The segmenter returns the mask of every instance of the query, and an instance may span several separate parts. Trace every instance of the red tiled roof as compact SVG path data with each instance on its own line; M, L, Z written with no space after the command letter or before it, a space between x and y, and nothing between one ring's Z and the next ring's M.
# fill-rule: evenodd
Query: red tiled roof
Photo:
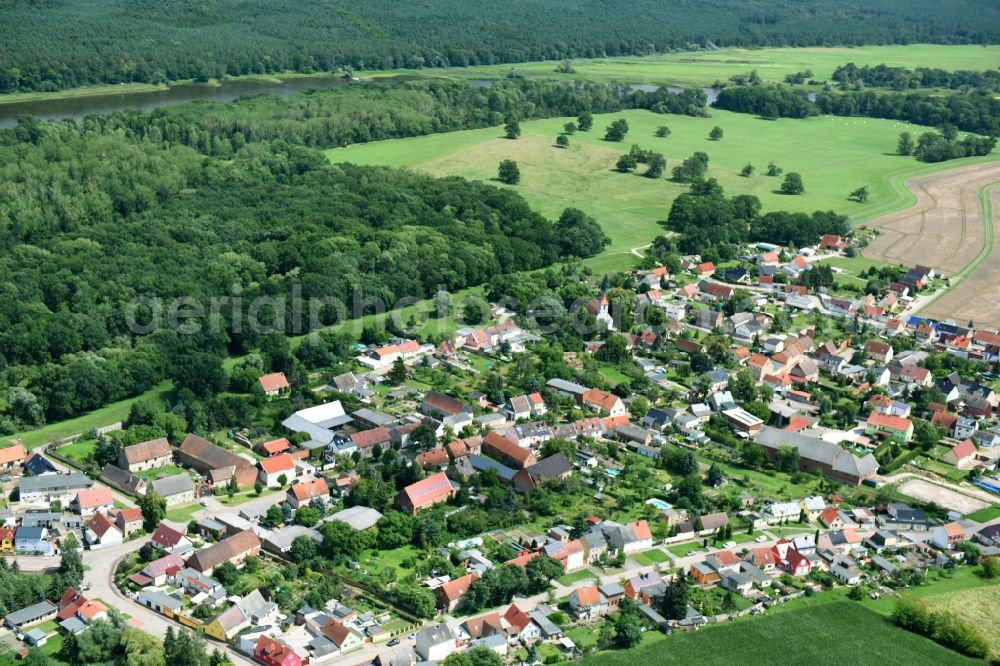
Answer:
M269 392L279 390L286 389L290 386L283 372L278 372L261 376L258 380L261 386L265 392Z
M895 431L907 431L912 425L909 419L893 415L884 414L877 412L873 412L867 419L869 424L877 428L884 428Z
M299 502L323 496L329 495L329 488L326 482L323 478L317 478L311 481L302 482L292 485L289 490Z
M290 455L285 453L262 459L258 463L263 471L268 475L278 473L292 471L295 467L294 461Z
M94 486L94 487L80 491L77 497L77 502L81 509L93 508L105 505L113 505L114 499L111 490L105 486Z
M184 536L182 533L165 524L161 523L155 531L152 537L153 542L165 548L171 548L177 545Z
M447 464L450 459L447 451L443 446L420 454L416 456L416 462L423 466L438 466Z
M261 447L265 452L272 456L289 450L291 447L287 438L280 438L263 443Z
M951 449L951 453L959 460L963 459L976 454L977 448L971 439L966 439L955 446Z
M413 507L418 507L430 502L438 501L452 492L452 484L443 472L439 472L405 487L402 492L407 498Z
M522 467L528 464L534 457L532 453L527 449L491 430L484 439L483 443L512 460L518 462Z
M26 457L26 452L22 444L16 444L12 446L0 449L0 464L7 464L24 460Z
M391 439L391 435L388 429L384 426L379 426L375 428L358 432L351 435L351 440L358 448L362 449L370 447L380 443L389 442Z
M648 524L646 520L640 520L630 525L635 535L638 540L643 540L653 538Z
M472 572L443 584L440 588L437 588L447 601L454 601L461 598L467 593L469 588L475 581L479 580L479 574L476 572Z
M117 528L107 516L102 513L96 513L88 524L88 528L99 537L103 537L111 528L117 530Z
M576 588L575 592L579 605L583 607L597 605L600 601L600 593L596 586L584 586L582 587Z

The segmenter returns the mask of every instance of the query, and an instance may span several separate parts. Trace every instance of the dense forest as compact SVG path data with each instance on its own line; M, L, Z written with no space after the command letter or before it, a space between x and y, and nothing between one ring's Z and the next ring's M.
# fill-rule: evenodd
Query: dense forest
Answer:
M255 296L289 297L294 284L304 299L334 297L351 307L359 298L379 298L390 306L403 296L428 298L440 288L455 290L484 282L496 274L535 269L552 263L570 252L589 256L602 250L607 240L590 217L578 219L573 227L558 225L533 212L516 192L458 178L440 179L382 168L329 165L319 152L279 140L230 146L223 157L207 156L190 147L146 140L123 127L29 122L0 134L0 365L6 385L24 385L39 402L21 394L20 413L28 418L62 419L144 391L166 377L208 392L220 389L221 357L257 347L260 332L233 325L234 317L245 317ZM208 326L197 336L167 331L133 339L126 318L128 304L138 297L193 298L207 307L210 297L241 295L242 306L224 308L216 332ZM260 314L279 331L294 332L291 307L279 316L266 307ZM337 311L326 307L317 314L322 325L333 322Z
M421 3L403 3L392 0L344 0L335 4L313 0L243 0L205 0L195 3L134 0L126 3L115 0L0 0L4 20L0 26L0 91L60 89L94 83L155 82L289 71L331 71L342 66L365 69L459 66L567 58L646 54L674 49L711 48L718 46L791 46L908 43L995 43L1000 41L1000 5L979 0L859 0L850 4L818 0L636 0L611 9L605 0L514 0L502 4L477 0L431 0Z
M809 100L805 93L782 85L729 86L721 90L713 106L731 111L756 114L766 118L790 117L801 118L821 114L896 119L930 127L953 126L960 130L995 138L1000 135L1000 101L989 94L973 93L957 93L942 95L914 92L905 93L866 91L817 93L815 102ZM971 141L973 148L969 155L986 155L992 150L996 140L987 139Z

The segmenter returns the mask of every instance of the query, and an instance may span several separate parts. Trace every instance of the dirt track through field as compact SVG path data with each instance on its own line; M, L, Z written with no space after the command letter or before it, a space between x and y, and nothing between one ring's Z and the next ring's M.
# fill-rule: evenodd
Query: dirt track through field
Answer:
M988 240L980 194L982 189L1000 181L1000 161L920 177L906 183L917 199L916 206L881 217L866 224L880 233L863 252L865 256L894 264L931 266L946 276L964 278L956 287L924 309L921 314L941 319L951 318L963 322L971 320L980 325L1000 326L1000 248L995 247L985 258L980 256ZM993 189L993 231L1000 229L998 190ZM976 264L966 277L963 273L972 264Z

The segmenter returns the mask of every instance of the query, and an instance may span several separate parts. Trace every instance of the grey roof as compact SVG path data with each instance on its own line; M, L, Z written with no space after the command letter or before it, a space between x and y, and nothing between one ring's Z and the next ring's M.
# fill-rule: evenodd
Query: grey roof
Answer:
M372 508L361 506L353 506L338 512L324 519L324 522L337 520L346 523L356 530L361 531L372 528L382 517L382 513Z
M598 588L601 594L608 598L624 594L625 591L622 585L616 582L610 582L602 585Z
M59 623L59 626L68 633L75 634L84 630L87 625L76 616L73 616Z
M587 388L575 383L557 378L553 378L546 382L546 386L548 386L559 391L570 393L585 393Z
M8 614L4 620L10 625L18 626L56 612L56 606L46 600Z
M666 618L664 617L646 603L641 601L635 604L637 608L640 612L648 621L657 626L665 625L667 622Z
M175 611L183 607L183 603L174 597L158 591L143 589L136 600L143 605L148 605L147 601L162 608L168 608Z
M193 492L194 486L191 477L186 473L180 473L159 479L152 482L152 488L163 497L168 497L181 494L188 492Z
M308 536L318 543L323 539L316 530L300 525L290 525L272 532L263 538L263 542L265 547L269 545L278 550L283 551L290 548L294 539L300 536Z
M438 624L424 629L419 632L416 637L418 642L422 638L432 645L454 640L454 637L450 629L444 624Z
M68 474L22 477L18 486L21 493L49 492L89 487L93 485L93 481L83 473L73 472Z
M790 432L769 426L765 426L756 439L756 443L766 448L777 449L783 446L791 446L797 449L802 458L828 465L835 471L856 476L861 476L878 469L877 460L870 454L859 458L837 445L815 437Z
M34 643L43 640L47 636L46 632L37 627L32 629L25 634L26 637L31 639Z
M386 413L377 411L367 408L362 408L352 413L352 416L360 420L377 425L388 425L395 422L396 418Z
M495 469L500 479L507 482L511 481L516 473L516 471L496 461L486 457L478 455L472 455L467 457L469 463L475 471L481 472L487 469Z
M549 619L545 614L537 610L535 610L529 613L529 617L539 626L544 636L549 636L562 633L562 630Z
M527 468L528 473L534 478L539 480L555 478L572 470L572 465L564 453L560 452L543 459L534 465Z

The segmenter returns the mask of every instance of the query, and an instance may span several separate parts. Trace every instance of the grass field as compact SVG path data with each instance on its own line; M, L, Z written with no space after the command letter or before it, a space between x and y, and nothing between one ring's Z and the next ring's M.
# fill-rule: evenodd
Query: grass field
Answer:
M651 83L684 86L711 86L715 81L756 70L764 81L782 82L785 75L811 69L816 80L828 80L837 66L852 62L860 66L883 64L907 67L926 66L952 70L967 69L980 70L993 69L1000 60L1000 46L928 45L898 45L830 48L793 48L725 49L715 51L675 53L642 57L629 57L573 60L574 74L559 74L555 72L556 62L540 62L435 70L381 71L358 74L363 77L369 77L408 73L424 76L446 76L472 79L502 76L513 69L529 77L534 77L634 83Z
M626 651L602 653L583 660L584 666L614 666L636 664L686 664L719 665L765 663L773 662L838 666L845 664L906 664L910 666L964 664L977 663L921 637L896 627L883 617L856 604L840 602L797 611L702 629L696 632L669 637L661 643Z
M56 423L34 430L16 434L7 439L21 441L29 450L55 440L62 439L80 433L85 433L93 427L101 427L125 420L133 403L139 400L145 400L161 406L167 393L171 390L172 384L167 380L138 396L114 403L79 417Z
M705 151L710 157L709 176L717 178L729 194L752 194L760 197L765 210L815 211L832 209L852 216L855 222L910 205L916 201L903 185L908 178L991 159L973 158L929 165L892 154L898 134L906 128L918 134L923 130L896 121L860 118L822 117L765 121L751 115L712 110L710 118L695 118L636 110L596 116L593 131L574 134L567 149L554 148L554 141L566 118L522 122L523 137L515 141L504 139L498 127L363 144L326 151L330 161L409 167L438 176L455 175L495 182L497 165L503 158L517 161L521 171L521 183L515 187L535 209L553 219L566 207L575 206L596 217L613 241L605 254L597 259L595 268L628 259L630 249L644 245L661 232L672 200L688 187L665 179L652 180L637 174L620 174L613 169L617 158L634 144L666 155L668 162L667 172L695 151ZM770 160L785 170L802 173L806 194L787 197L776 192L782 179L761 175ZM621 144L602 141L604 127L618 117L627 119L631 130ZM868 186L872 194L866 205L848 201L847 195L862 184ZM724 139L716 142L706 138L716 124L724 130ZM758 173L743 179L737 172L749 161ZM659 139L653 135L658 125L669 125L672 135Z
M990 521L1000 517L1000 505L993 505L993 506L982 509L966 516L966 519L982 523Z

